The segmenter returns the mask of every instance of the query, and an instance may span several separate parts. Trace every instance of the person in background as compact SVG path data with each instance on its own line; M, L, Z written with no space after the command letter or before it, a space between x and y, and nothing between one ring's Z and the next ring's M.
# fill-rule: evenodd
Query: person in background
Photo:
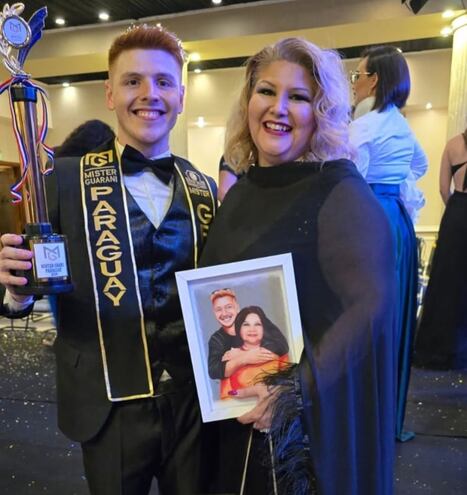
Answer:
M218 191L218 195L217 197L219 202L222 202L229 189L242 177L243 173L236 173L228 164L222 155L219 164Z
M299 38L286 38L261 50L248 60L243 88L227 127L225 157L233 169L247 173L228 193L211 228L200 262L204 266L288 253L292 255L301 321L304 337L304 350L299 363L268 377L267 381L237 391L236 399L251 396L258 397L257 407L235 421L226 420L210 424L209 453L212 457L210 467L218 493L239 493L259 495L274 493L275 479L278 494L363 495L391 495L393 491L395 389L394 320L395 296L395 264L391 233L384 211L351 161L352 149L349 139L348 117L350 112L349 87L339 55ZM274 468L267 469L267 458L274 460ZM270 441L261 431L269 430Z
M442 218L433 258L430 275L416 338L415 347L414 364L423 368L440 369L456 369L467 368L467 221L467 127L464 132L455 136L447 142L442 157L440 172L440 192L446 208ZM451 183L455 189L451 193Z
M113 130L109 125L102 121L97 119L92 119L83 123L74 129L65 139L62 143L54 149L54 157L56 158L81 156L90 151L96 148L103 143L115 137L115 134Z
M398 48L388 46L378 46L364 51L356 71L351 74L353 86L355 108L354 119L350 125L351 142L357 148L356 166L370 186L384 210L390 223L394 244L398 285L398 321L396 329L398 370L396 439L403 441L413 438L413 433L403 431L403 426L408 388L416 321L418 265L416 239L412 221L401 198L401 187L407 179L412 181L417 180L426 172L428 164L426 156L400 111L405 105L410 92L410 75L406 60Z
M192 495L202 492L200 485L201 420L174 272L194 268L216 206L215 183L187 161L170 153L169 135L183 107L182 69L185 57L179 38L162 27L143 24L131 27L114 39L109 51L109 79L106 83L106 103L118 118L117 136L80 158L57 159L54 173L47 177L47 195L51 222L57 231L67 236L74 291L58 296L58 329L54 347L57 363L57 395L59 427L69 438L81 444L87 482L91 495L144 495L150 492L152 480L156 477L160 495ZM0 282L6 290L5 297L0 293L0 313L11 317L20 316L32 310L33 301L15 292L16 287L27 283L26 278L13 275L10 270L30 270L32 253L19 247L23 238L12 233L1 236ZM203 211L204 217L192 216L191 211Z

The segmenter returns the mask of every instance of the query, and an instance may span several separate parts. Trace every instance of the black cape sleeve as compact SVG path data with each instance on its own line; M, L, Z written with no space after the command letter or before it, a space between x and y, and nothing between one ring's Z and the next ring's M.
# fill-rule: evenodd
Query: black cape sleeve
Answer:
M290 459L279 471L293 484L293 493L310 493L310 483L315 484L318 494L375 495L392 495L395 421L395 273L395 263L389 226L384 213L366 184L357 178L351 177L343 180L336 185L323 203L318 216L318 263L331 296L322 302L323 311L334 313L327 328L318 342L311 343L312 328L304 328L305 349L293 380L296 386L285 387L283 395L275 409L273 431L279 431L284 425L284 407L295 398L295 415L301 418L302 439L290 443L290 429L278 443L277 458ZM313 469L312 475L304 469L301 487L294 466L307 464L297 460L304 450L304 445L308 445ZM285 418L297 433L297 423L289 413Z

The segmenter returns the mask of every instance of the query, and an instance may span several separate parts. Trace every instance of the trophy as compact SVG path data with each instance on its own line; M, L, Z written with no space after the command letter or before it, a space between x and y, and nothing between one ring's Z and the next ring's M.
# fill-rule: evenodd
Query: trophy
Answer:
M31 250L33 254L31 270L16 270L14 275L26 277L29 282L24 286L16 286L14 291L19 294L40 296L68 292L72 290L66 239L63 235L54 234L48 218L44 180L44 176L53 171L53 165L46 169L41 158L44 151L53 164L53 152L44 142L47 131L47 108L45 102L45 91L34 83L23 69L24 62L31 48L41 37L47 12L46 6L37 10L27 23L20 15L24 9L24 4L16 3L10 6L6 4L0 12L0 54L4 65L12 77L0 85L0 93L8 91L14 132L18 146L21 165L21 177L17 184L10 187L14 203L24 203L26 224L22 247ZM37 110L38 94L42 105L42 126L38 127Z

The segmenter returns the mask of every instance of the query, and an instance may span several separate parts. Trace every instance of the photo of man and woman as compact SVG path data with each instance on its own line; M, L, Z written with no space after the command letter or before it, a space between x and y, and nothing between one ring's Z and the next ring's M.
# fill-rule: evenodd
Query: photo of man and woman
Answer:
M236 396L239 389L254 385L264 374L276 372L283 368L288 361L288 353L289 347L286 339L281 331L266 315L262 308L254 305L240 308L235 291L229 288L213 290L210 297L214 316L221 326L209 339L208 369L210 378L214 380L220 380L220 399L228 399Z
M241 390L254 385L267 375L285 369L289 363L299 362L303 344L291 255L280 255L272 257L226 264L177 273L177 282L180 294L184 319L203 417L205 421L237 417L254 405L255 399L242 396Z

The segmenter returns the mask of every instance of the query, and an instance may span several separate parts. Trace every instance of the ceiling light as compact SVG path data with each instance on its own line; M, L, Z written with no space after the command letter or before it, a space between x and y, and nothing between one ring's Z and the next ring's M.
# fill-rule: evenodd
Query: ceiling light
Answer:
M427 110L431 110L433 107L432 103L431 102L427 102L425 106L426 111Z
M61 17L57 17L55 20L55 23L60 26L66 25L64 24L66 23L65 19Z
M452 28L448 26L442 28L440 32L440 33L443 37L447 37L451 35L452 33Z
M196 125L200 128L202 128L204 127L206 123L204 117L200 116L197 119Z
M197 75L198 74L202 72L202 70L198 67L199 68L195 68L194 71Z
M64 86L65 88L70 86L70 83L68 82L63 82L62 84L63 88Z
M446 19L452 18L455 14L455 12L451 9L447 9L442 13L442 17Z
M222 2L222 0L212 0L212 3L215 5L220 5Z
M200 61L201 59L200 53L194 52L190 54L189 59L189 60L193 62Z
M103 21L108 21L110 17L108 13L104 11L103 11L98 14L99 19Z

